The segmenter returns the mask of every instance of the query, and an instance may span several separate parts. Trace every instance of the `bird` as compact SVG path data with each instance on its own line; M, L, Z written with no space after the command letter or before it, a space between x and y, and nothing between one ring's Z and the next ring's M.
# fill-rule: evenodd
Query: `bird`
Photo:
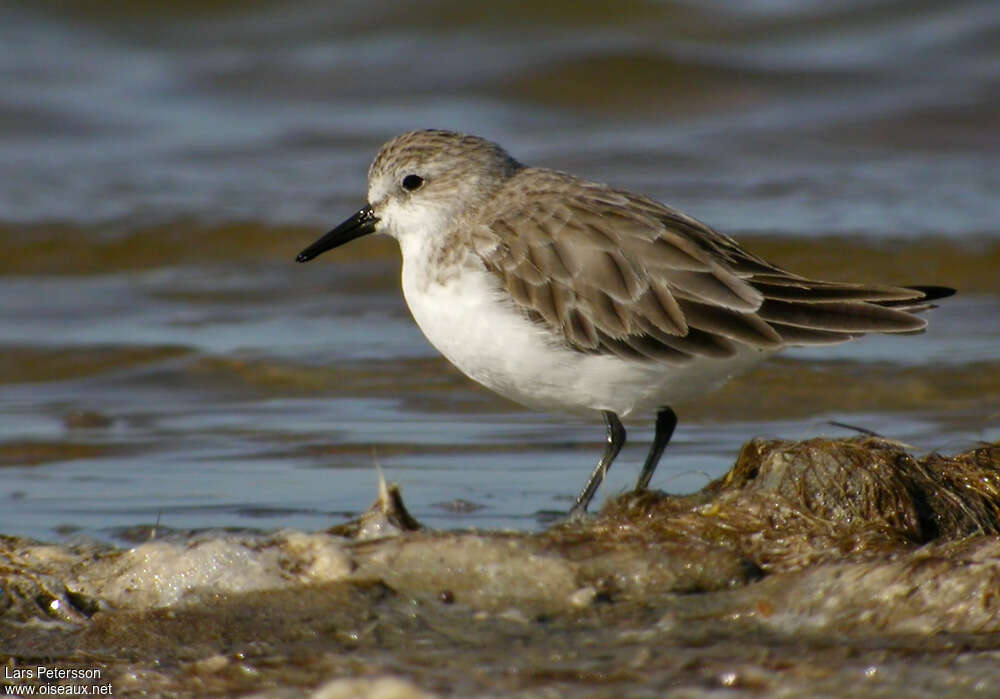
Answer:
M296 255L300 264L367 234L382 233L397 239L402 255L401 288L412 316L430 343L468 377L497 393L531 409L602 417L606 430L604 452L568 513L570 518L582 516L626 440L624 416L655 413L654 436L634 489L645 491L678 422L672 405L697 398L788 346L839 344L870 333L917 333L927 324L914 314L934 307L930 302L956 293L949 287L844 283L812 279L787 271L747 251L737 241L678 210L646 196L553 170L522 164L499 145L485 138L448 130L428 129L405 132L381 146L368 171L367 204Z

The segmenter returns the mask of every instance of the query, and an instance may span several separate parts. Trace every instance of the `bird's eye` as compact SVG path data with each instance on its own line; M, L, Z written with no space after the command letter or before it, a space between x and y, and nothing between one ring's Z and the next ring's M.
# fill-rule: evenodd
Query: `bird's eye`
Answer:
M424 183L424 178L414 174L410 174L403 177L401 184L404 190L409 191L414 191L420 188Z

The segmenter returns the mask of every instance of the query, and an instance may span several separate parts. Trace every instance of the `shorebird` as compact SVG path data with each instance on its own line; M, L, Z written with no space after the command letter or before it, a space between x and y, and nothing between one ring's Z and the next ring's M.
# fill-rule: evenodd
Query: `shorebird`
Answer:
M929 302L955 293L946 287L856 284L814 280L786 271L745 250L738 242L677 210L644 196L548 169L524 166L498 145L482 138L441 129L407 132L382 145L368 172L367 205L297 255L300 263L370 233L385 233L397 239L402 253L402 290L412 315L430 342L467 376L498 393L531 408L602 416L607 429L604 453L569 513L583 514L627 437L620 418L636 413L656 411L654 439L635 485L645 490L678 422L671 405L696 398L788 346L837 344L871 333L914 333L927 323L913 314L932 307Z

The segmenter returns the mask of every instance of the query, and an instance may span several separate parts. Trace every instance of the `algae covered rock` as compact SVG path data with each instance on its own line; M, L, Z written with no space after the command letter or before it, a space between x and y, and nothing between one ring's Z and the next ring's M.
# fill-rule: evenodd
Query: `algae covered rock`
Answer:
M348 691L398 691L405 695L623 696L683 688L694 695L720 688L850 697L861 679L877 694L914 693L935 696L1000 683L1000 444L987 445L955 456L915 457L897 443L866 436L852 440L754 441L746 445L732 471L695 494L629 493L614 499L590 519L558 523L543 532L431 531L407 514L399 490L384 486L376 505L357 522L322 533L169 532L123 551L95 543L63 546L0 537L0 650L11 669L40 661L73 666L97 663L118 693L307 695L318 687L332 696Z

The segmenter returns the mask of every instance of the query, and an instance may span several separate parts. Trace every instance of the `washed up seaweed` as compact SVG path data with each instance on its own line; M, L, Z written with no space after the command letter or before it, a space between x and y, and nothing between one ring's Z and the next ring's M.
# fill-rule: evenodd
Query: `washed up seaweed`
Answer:
M901 444L870 436L847 440L751 441L728 474L691 496L649 492L621 494L590 518L560 522L542 532L436 531L420 526L406 511L399 489L385 485L376 504L359 521L324 532L168 532L128 550L96 543L46 544L7 537L0 540L0 653L10 669L42 664L101 668L117 694L230 695L266 690L276 697L353 691L369 697L391 685L401 696L548 695L603 696L656 695L678 687L697 692L722 688L850 696L860 678L877 691L932 696L1000 681L1000 497L1000 444L990 444L953 456L913 456Z

